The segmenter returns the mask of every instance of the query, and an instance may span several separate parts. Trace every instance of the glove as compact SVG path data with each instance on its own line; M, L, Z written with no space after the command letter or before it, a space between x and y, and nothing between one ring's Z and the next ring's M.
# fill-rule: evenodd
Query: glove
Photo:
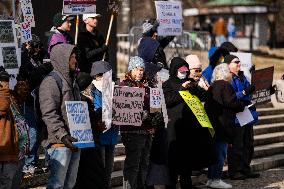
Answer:
M145 109L142 113L142 121L150 121L151 119L151 117L148 111L146 110Z
M69 135L64 135L66 136L63 136L61 140L62 142L65 146L66 147L72 149L70 150L75 150L78 148L71 143L73 142L77 142L78 140L74 138Z
M276 85L272 85L274 86L270 86L269 91L270 89L270 95L272 95L276 92L277 88Z
M255 90L255 86L253 84L248 87L244 89L245 95L248 95L254 92Z
M163 121L163 114L160 112L156 112L158 113L155 113L153 117L151 122L152 126L156 127L163 123L164 119Z
M250 74L251 73L255 71L255 65L253 64L249 70Z
M0 68L0 81L10 82L9 81L9 77L10 77L8 73L8 71L7 73L3 67L2 65Z
M106 52L108 49L108 45L103 44L102 48L102 52Z

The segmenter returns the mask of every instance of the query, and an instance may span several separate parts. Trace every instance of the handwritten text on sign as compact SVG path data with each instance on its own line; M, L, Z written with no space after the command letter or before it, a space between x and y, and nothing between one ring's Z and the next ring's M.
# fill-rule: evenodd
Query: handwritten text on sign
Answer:
M142 114L144 103L144 101L145 89L140 88L126 87L116 87L114 88L113 99L113 109L115 110L115 114L113 116L113 124L118 125L126 125L141 126L142 124Z
M96 0L64 0L63 3L63 13L66 14L81 14L96 13Z
M170 1L172 2L166 1L155 1L156 10L157 16L158 21L159 19L158 35L163 36L178 36L182 35L182 22L183 20L182 15L182 11L181 2L179 1Z
M161 108L161 93L159 88L150 88L150 108Z
M89 115L88 107L86 102L80 101L67 101L65 102L67 114L69 127L70 129L71 136L79 140L74 144L80 148L93 147L94 147L93 135L92 132Z

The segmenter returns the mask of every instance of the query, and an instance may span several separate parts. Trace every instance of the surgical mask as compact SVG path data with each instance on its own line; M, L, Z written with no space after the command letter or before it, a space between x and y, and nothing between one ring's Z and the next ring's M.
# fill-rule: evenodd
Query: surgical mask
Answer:
M178 72L177 75L178 78L181 79L181 80L186 78L187 76L187 72Z
M92 82L97 89L102 92L102 90L103 80L93 80Z

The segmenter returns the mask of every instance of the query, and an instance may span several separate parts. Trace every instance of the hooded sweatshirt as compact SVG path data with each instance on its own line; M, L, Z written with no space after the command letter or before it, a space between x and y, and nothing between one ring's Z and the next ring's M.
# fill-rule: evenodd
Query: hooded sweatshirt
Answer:
M61 144L61 138L66 135L70 133L68 125L67 113L66 112L65 101L76 101L80 100L80 93L79 88L75 81L70 77L69 64L69 59L73 50L75 46L68 44L58 44L52 49L50 59L56 73L61 78L62 82L62 89L59 89L55 79L51 76L47 76L43 81L40 86L39 93L39 97L40 107L42 114L42 119L46 125L47 133L44 137L43 146L46 147L53 144Z

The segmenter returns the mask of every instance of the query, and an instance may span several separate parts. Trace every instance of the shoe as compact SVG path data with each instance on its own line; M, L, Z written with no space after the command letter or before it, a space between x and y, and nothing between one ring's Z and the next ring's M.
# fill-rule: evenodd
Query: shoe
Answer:
M239 172L235 173L234 175L230 175L230 179L233 180L245 180L247 177L243 174Z
M247 173L243 174L247 177L245 178L259 178L260 176L260 174L258 173L252 172Z
M213 180L211 179L209 179L206 184L207 187L211 185L209 184L211 184Z
M207 186L211 188L222 189L227 189L232 188L232 185L227 183L226 183L220 179L216 179L218 180L213 180L209 186Z

